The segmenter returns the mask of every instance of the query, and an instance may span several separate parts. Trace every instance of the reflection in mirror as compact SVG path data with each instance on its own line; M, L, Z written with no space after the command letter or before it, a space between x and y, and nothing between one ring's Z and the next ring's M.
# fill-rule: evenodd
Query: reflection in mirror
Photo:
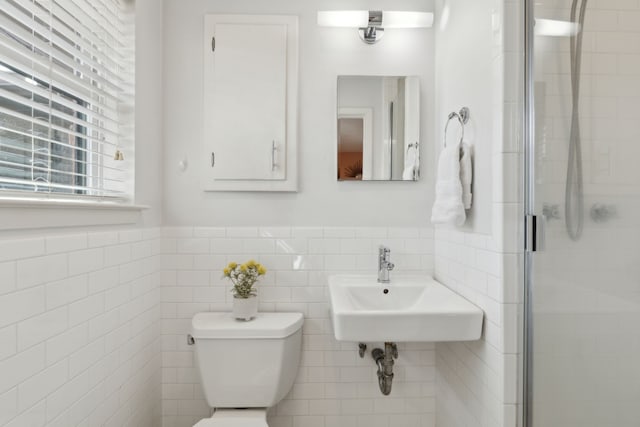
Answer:
M341 180L371 180L372 153L372 126L373 110L370 108L341 108L338 112L338 178Z
M420 150L419 141L420 126L419 99L419 77L349 76L338 76L337 139L337 180L397 180L416 181L419 177Z

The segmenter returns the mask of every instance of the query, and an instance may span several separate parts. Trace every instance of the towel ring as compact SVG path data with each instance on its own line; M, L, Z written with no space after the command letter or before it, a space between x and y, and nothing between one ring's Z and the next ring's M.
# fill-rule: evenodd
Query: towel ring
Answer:
M448 115L448 119L445 126L444 135L444 145L446 148L448 126L453 118L457 118L461 128L461 132L460 143L462 143L464 136L465 125L469 120L470 111L469 111L468 107L464 107L458 112L452 112Z

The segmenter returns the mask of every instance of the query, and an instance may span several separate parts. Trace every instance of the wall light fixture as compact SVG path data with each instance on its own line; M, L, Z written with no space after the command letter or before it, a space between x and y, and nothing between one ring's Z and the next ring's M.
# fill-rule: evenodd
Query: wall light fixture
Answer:
M544 19L535 19L535 25L534 29L535 35L541 36L564 37L575 36L580 30L580 24L568 21Z
M429 12L395 11L361 11L346 10L342 11L319 11L317 17L318 26L339 27L348 27L358 28L361 39L368 44L373 44L380 40L384 34L385 28L427 28L432 27L434 18L433 13Z

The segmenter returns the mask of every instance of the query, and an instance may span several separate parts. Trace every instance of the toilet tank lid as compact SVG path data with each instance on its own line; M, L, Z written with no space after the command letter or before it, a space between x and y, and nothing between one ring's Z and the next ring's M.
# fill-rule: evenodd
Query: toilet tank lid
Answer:
M258 313L257 317L250 321L235 320L230 312L204 312L195 314L192 320L192 336L196 339L257 339L284 338L291 335L297 331L302 327L304 320L302 313Z

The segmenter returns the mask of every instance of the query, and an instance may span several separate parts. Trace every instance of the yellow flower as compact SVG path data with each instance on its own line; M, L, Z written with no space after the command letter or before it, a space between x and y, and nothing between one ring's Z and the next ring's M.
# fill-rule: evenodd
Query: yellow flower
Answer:
M267 271L265 267L259 264L257 270L259 275L264 275Z
M248 267L253 267L257 265L256 261L252 259L248 261L247 260L246 265Z
M246 264L242 264L240 267L240 269L242 272L246 272L248 267L247 266Z
M228 264L228 268L231 270L235 269L237 267L237 263L235 262L231 262Z
M224 276L229 276L231 270L228 268L224 268L223 272L224 274Z

